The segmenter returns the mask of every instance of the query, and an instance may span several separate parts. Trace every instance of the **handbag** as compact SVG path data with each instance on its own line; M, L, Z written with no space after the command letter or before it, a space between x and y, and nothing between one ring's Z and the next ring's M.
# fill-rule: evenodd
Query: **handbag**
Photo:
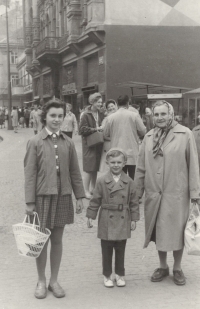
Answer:
M97 132L90 134L92 135L87 136L87 146L89 147L93 147L100 144L104 143L103 133L98 131Z
M185 248L186 250L189 255L196 255L200 256L200 214L198 205L195 203L194 203L191 210L190 215L187 222L184 234L184 238Z

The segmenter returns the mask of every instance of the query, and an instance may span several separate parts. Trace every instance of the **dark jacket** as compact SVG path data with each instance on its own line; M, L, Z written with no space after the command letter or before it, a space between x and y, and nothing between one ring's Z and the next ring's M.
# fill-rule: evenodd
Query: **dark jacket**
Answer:
M92 219L96 219L99 210L98 233L98 238L106 240L121 240L126 239L131 237L131 221L139 221L139 206L134 183L132 179L123 172L122 173L119 181L116 183L113 178L110 172L100 177L97 182L92 198L88 207L86 216ZM104 208L103 209L104 205L110 205L109 209ZM119 207L119 210L112 210L115 206ZM128 206L128 208L122 210L122 206Z
M27 151L24 159L25 177L25 199L26 203L35 203L36 196L41 195L45 195L58 194L57 189L57 179L56 162L54 145L45 128L41 132L30 139L27 145ZM76 199L85 197L83 185L77 157L77 155L73 141L61 132L58 142L58 152L60 164L61 190L61 195L71 194L73 189Z
M82 115L80 124L79 128L79 132L82 136L83 164L83 170L86 172L90 172L97 171L99 170L101 155L102 149L102 145L98 145L93 147L88 147L87 144L87 136L88 136L93 133L96 132L96 123L92 113L91 108L87 108L89 109L83 113L85 114ZM105 115L99 112L98 113L98 125L101 126L104 116Z

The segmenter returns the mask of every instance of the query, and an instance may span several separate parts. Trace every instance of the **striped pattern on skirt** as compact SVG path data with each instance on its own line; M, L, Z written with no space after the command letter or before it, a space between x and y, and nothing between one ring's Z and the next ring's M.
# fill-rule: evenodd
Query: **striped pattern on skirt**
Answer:
M61 196L61 183L60 178L58 175L57 180L58 195L47 195L37 196L36 199L36 211L38 214L41 228L47 228L52 229L55 227L63 227L67 224L72 224L74 221L74 209L71 195L65 195Z

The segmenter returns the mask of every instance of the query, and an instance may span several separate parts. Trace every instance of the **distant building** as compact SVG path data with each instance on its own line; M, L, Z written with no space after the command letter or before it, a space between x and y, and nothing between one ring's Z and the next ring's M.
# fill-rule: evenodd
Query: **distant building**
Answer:
M117 87L119 83L133 81L195 88L199 87L200 73L199 51L200 47L200 22L199 17L200 1L189 3L185 0L41 0L24 0L26 70L32 76L33 84L33 98L39 100L43 103L54 96L71 103L75 112L88 103L88 95L96 91L101 92L103 99L112 98L116 99L118 95L126 93L131 95L130 89Z
M10 10L8 14L9 26L9 32L10 54L10 73L11 77L12 97L12 106L21 106L23 98L23 89L19 85L19 77L17 67L18 57L24 50L24 43L22 14L22 8L18 4L17 9ZM6 25L5 14L3 14L0 19L0 30L1 28L0 35L0 106L8 106L8 91L7 87L8 83L7 58L7 48L6 29Z

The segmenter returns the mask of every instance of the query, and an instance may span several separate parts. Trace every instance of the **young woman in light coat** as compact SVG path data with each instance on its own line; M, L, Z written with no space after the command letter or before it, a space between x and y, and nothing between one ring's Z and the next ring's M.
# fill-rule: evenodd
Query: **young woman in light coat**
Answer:
M173 279L175 284L180 285L185 285L185 278L181 267L181 263L184 245L184 230L189 215L190 199L195 199L199 202L200 193L199 170L197 152L194 138L192 132L187 128L174 121L174 114L173 107L167 101L157 101L153 108L153 114L155 127L145 135L140 151L138 160L135 180L139 197L141 198L145 189L145 242L144 247L147 247L150 241L155 241L160 261L160 267L155 270L151 278L153 282L161 281L164 277L169 275L169 268L167 264L167 251L173 251L174 261L173 272L174 276Z

